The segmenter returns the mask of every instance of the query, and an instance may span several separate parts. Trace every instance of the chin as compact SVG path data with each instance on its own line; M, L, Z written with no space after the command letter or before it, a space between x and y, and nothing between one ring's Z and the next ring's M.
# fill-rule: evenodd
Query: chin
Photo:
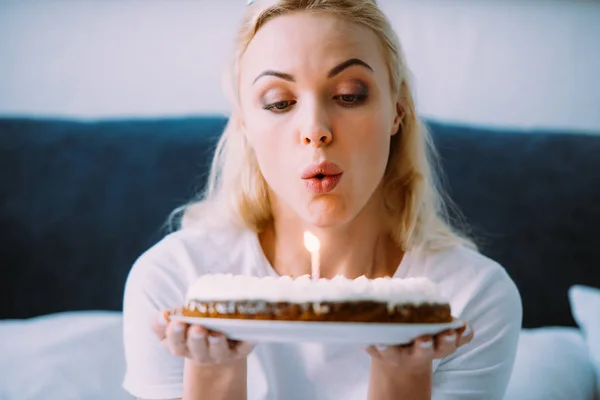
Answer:
M312 226L319 228L331 228L343 225L348 222L348 218L342 218L336 215L330 215L321 214L317 215L311 215L307 218L305 218L305 222Z
M305 210L300 214L308 224L321 228L333 227L343 225L349 222L352 218L352 214L349 207L338 199L324 198L312 200Z

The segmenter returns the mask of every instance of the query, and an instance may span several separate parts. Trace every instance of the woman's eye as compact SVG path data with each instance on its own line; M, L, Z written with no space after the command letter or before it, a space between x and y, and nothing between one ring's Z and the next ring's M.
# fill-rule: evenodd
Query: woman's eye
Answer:
M280 101L278 102L272 103L265 106L264 109L269 110L273 112L282 112L286 110L291 106L297 102L293 101Z
M354 105L362 102L366 99L367 95L365 94L357 94L359 95L351 94L344 94L346 95L341 95L335 96L336 99L341 101L342 104L347 105Z

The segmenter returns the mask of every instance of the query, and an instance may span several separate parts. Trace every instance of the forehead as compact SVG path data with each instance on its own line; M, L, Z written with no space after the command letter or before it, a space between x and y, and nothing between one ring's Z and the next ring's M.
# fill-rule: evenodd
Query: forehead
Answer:
M351 58L358 58L366 62L373 68L374 72L385 72L385 63L378 38L372 30L364 26L346 21L331 15L301 12L277 17L265 24L257 33L250 43L241 61L241 79L252 77L267 69L300 75L316 73L324 74L330 68Z

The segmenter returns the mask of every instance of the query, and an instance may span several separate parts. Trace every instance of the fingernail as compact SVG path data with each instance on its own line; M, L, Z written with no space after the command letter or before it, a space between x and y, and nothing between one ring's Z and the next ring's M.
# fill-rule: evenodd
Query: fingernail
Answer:
M184 331L184 327L183 325L178 323L179 324L175 324L173 328L173 331L177 333L180 333Z
M191 332L190 333L190 337L193 339L197 340L201 340L206 338L206 334L202 332L193 331Z
M377 345L375 346L377 350L382 352L383 351L387 350L388 348L388 346L384 345Z
M219 336L208 336L208 342L211 344L216 344L221 342L222 338Z
M450 343L455 342L456 340L456 335L454 334L450 334L452 335L445 335L444 337L444 341Z
M166 326L168 322L165 317L164 314L161 313L158 319L158 324L161 326Z
M462 336L467 336L471 334L472 330L471 326L469 325L471 324L467 324L464 331L463 330Z
M425 349L430 348L434 345L433 344L431 340L428 340L420 342L420 347Z

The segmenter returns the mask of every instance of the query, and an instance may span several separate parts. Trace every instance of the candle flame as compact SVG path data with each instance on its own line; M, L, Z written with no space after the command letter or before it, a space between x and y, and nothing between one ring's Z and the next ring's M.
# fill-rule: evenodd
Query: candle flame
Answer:
M318 238L310 232L305 230L304 235L304 243L307 250L312 253L319 251L320 247L320 242Z

